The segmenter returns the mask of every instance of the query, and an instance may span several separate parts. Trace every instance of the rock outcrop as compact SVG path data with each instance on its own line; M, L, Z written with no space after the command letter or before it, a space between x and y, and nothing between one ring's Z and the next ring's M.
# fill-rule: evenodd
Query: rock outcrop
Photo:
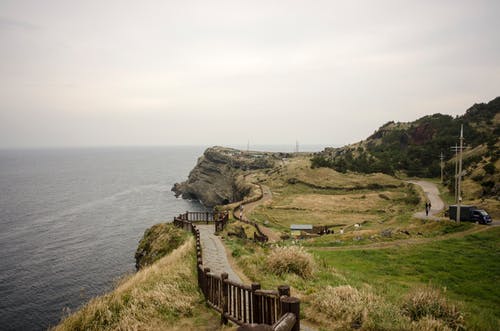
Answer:
M172 189L177 196L181 196L186 199L193 199L198 200L206 206L211 207L217 205L226 204L243 199L252 189L251 184L247 183L243 179L243 175L250 170L272 168L279 157L279 153L253 152L245 152L235 149L220 147L211 147L206 150L203 155L198 160L197 164L190 173L187 181L175 184Z
M145 266L150 265L162 257L168 254L182 244L187 237L187 233L181 229L177 228L171 223L161 223L152 226L145 231L144 235L139 244L135 254L136 264L136 269L138 270Z

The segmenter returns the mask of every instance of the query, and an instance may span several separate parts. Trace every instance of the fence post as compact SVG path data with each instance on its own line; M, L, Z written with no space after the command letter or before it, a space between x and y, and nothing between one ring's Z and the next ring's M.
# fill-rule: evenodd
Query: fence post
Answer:
M252 323L257 323L257 324L261 322L260 307L259 296L256 295L255 291L259 290L262 286L258 283L252 283L251 286L252 307Z
M228 324L228 320L226 316L225 315L228 311L228 288L229 284L227 284L228 276L229 275L225 272L221 274L221 282L222 292L220 293L221 297L221 306L222 310L221 315L221 324Z
M205 298L208 298L208 283L207 279L208 279L207 275L210 271L210 268L206 267L205 267L203 271L203 292L205 296Z
M300 301L298 298L292 297L284 296L280 298L282 315L283 315L290 312L294 314L296 318L296 321L294 327L290 330L293 331L300 331Z
M290 296L290 287L287 285L280 285L279 287L278 285L278 289L279 297L281 298L283 296Z

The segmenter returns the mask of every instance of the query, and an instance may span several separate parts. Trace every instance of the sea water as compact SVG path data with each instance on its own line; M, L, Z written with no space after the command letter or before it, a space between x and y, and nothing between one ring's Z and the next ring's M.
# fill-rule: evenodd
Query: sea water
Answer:
M146 229L156 223L171 221L175 215L188 210L205 210L199 203L176 198L170 190L173 184L186 179L197 158L203 153L204 147L137 147L133 148L100 148L21 150L0 150L0 330L43 330L59 321L64 314L75 310L91 298L112 289L114 282L120 277L134 271L134 255L138 242Z

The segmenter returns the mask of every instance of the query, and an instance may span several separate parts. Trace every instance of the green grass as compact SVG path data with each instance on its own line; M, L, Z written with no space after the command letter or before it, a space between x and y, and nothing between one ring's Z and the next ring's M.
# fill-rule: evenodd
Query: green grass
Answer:
M409 247L374 250L334 251L315 251L316 256L328 266L334 267L355 285L370 284L381 294L393 300L398 300L402 293L419 284L431 284L445 288L451 299L463 302L466 315L466 323L471 330L496 330L500 329L500 260L500 229L496 228L482 233L467 236L463 238L445 240L428 244Z

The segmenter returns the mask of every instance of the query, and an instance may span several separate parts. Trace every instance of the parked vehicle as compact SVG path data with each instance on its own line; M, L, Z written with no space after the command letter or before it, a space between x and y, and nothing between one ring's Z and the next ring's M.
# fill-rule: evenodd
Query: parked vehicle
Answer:
M477 209L477 207L469 205L460 205L460 221L468 221L477 222L481 224L489 224L492 222L492 218L490 216L486 211L481 209ZM455 220L457 219L457 205L449 205L449 215L450 219Z

